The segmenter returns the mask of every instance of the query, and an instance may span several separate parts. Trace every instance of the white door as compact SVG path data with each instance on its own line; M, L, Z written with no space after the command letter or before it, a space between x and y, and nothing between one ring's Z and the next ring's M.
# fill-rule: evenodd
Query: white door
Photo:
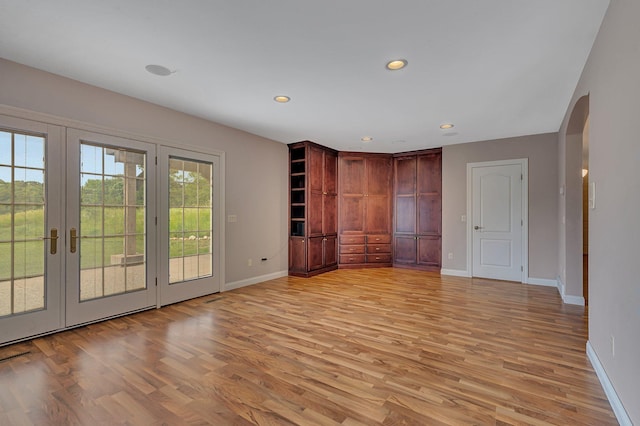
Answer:
M52 331L62 327L62 261L64 254L64 224L62 212L63 141L63 129L57 126L0 116L0 344Z
M471 223L472 247L472 276L479 277L523 282L525 266L523 245L524 239L523 191L525 167L520 159L510 164L500 164L490 163L471 167L472 175L472 219Z
M159 176L159 194L160 202L158 219L159 239L159 268L160 300L159 305L165 305L213 293L220 291L221 276L220 272L220 217L220 157L167 147L160 147L158 156Z
M156 306L155 258L155 145L137 141L72 129L67 130L67 200L66 215L67 219L66 276L66 326L72 326Z

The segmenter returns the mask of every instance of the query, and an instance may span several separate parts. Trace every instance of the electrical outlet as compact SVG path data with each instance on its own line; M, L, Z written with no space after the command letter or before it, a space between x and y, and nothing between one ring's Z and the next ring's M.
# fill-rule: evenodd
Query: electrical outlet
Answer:
M454 256L452 252L451 252L449 253L448 254L448 258L449 260L453 260Z
M247 264L250 268L252 265L252 260L250 257L247 262Z

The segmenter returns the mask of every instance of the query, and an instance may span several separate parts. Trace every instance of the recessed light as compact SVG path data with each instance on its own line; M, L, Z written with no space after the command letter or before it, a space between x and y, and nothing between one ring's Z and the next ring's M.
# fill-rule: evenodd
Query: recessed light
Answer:
M386 68L393 71L402 69L407 66L408 62L404 59L395 59L397 60L392 60L386 64Z
M361 138L361 141L365 142L369 142L373 140L373 138L369 136L365 136Z
M173 73L170 70L164 66L151 64L145 67L146 70L150 73L159 76L167 76Z
M286 103L290 101L292 99L288 96L280 95L274 97L274 100L279 103Z
M444 130L453 128L454 126L454 124L448 123L444 124L441 124L439 127Z

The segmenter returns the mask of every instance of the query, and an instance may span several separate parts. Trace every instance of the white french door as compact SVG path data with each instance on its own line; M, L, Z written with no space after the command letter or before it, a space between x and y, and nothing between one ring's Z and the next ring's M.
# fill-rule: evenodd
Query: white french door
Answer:
M160 147L157 156L155 144L0 115L0 345L82 324L204 295L219 292L223 278L221 261L223 240L221 156L203 154L180 149Z
M68 128L67 137L66 274L66 327L76 325L151 307L156 305L155 262L155 145L147 143Z
M61 177L63 173L63 128L54 126L0 115L0 344L56 330L63 327L61 303L62 294L64 247L63 185Z
M160 147L158 154L159 180L159 212L158 216L159 256L158 260L160 292L159 302L161 306L220 291L221 278L219 261L220 255L220 160L218 156L202 154L176 148Z

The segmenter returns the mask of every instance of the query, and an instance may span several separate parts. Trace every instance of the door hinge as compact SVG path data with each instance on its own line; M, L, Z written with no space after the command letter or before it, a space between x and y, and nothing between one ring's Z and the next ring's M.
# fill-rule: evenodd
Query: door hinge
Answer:
M155 220L155 224L157 227L158 221L158 219L156 215Z
M521 182L523 179L523 174L521 174Z
M157 288L157 276L155 279L155 285Z
M521 272L523 272L523 266L521 266Z
M521 218L521 226L523 226L523 221Z
M158 158L159 157L155 156L155 165L159 164L158 163Z

